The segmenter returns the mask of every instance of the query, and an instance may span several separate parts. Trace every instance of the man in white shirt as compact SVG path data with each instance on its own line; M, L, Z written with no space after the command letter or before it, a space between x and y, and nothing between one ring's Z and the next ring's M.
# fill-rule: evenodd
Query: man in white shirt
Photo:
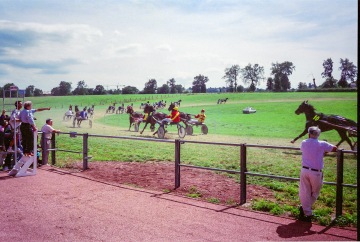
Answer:
M41 128L42 136L41 142L43 153L42 151L43 158L42 156L43 162L43 164L47 164L49 152L48 150L50 147L50 141L52 138L52 134L55 133L59 133L60 131L61 130L57 130L52 127L53 123L53 120L49 118L45 120L47 121L46 122L45 125Z
M300 175L300 188L299 195L301 204L300 211L300 219L301 219L307 222L311 222L312 214L312 207L319 195L322 187L323 181L323 175L322 171L324 166L323 158L325 152L335 152L337 149L337 147L325 141L319 141L318 138L321 132L321 130L317 126L313 126L308 129L309 138L301 142L302 160L302 167Z

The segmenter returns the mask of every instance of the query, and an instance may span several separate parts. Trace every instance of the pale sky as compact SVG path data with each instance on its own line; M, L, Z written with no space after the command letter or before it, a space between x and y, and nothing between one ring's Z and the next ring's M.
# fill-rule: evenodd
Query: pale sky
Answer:
M294 64L295 70L289 78L292 88L297 88L299 82L310 83L314 77L318 85L322 83L323 61L331 57L334 63L333 77L340 79L339 60L347 58L357 66L358 42L358 1L352 0L168 0L0 0L0 86L13 82L22 90L31 84L46 92L59 85L61 81L71 82L73 90L79 81L84 80L90 89L100 84L109 89L115 89L117 85L134 86L141 90L149 79L156 79L159 88L171 78L186 88L191 87L195 76L200 74L209 77L208 87L225 87L224 70L236 64L242 68L249 64L258 64L264 67L266 80L270 75L271 64L289 61ZM265 82L259 86L265 87ZM249 87L241 82L242 86Z

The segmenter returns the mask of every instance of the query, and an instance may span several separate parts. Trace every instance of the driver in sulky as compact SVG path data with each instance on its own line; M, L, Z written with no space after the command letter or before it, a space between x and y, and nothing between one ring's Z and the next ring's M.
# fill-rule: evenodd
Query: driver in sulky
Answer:
M162 120L162 124L166 124L170 123L172 124L176 124L180 122L180 112L178 111L178 107L174 107L172 110L171 114L166 117L166 118Z

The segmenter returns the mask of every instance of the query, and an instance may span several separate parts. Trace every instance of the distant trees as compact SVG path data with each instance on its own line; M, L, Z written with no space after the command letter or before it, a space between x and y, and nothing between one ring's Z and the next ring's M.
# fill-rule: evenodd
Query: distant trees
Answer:
M86 95L88 94L88 90L87 85L86 85L84 80L80 81L79 81L76 88L73 90L72 94L75 95Z
M73 83L69 82L61 81L58 87L56 87L51 90L51 94L55 96L66 96L71 94L71 88L72 90L71 84Z
M256 90L256 86L260 81L264 79L263 75L264 73L264 67L263 67L258 64L254 64L253 66L250 64L249 64L242 69L241 70L242 78L244 83L250 83L249 91L251 91L252 92Z
M139 93L139 90L135 87L131 86L127 86L122 89L122 94L135 94Z
M167 84L163 84L159 89L158 87L157 93L160 94L168 94L170 92L170 88ZM175 86L174 87L175 89Z
M286 61L282 63L272 63L271 71L271 75L274 75L274 91L286 91L291 88L291 85L288 76L292 74L292 73L295 69L295 67L292 62Z
M223 78L228 85L229 87L229 91L232 92L236 92L237 90L237 82L238 76L240 73L240 66L238 65L233 65L229 68L226 68L225 70L225 74L223 77Z
M150 79L149 81L145 83L145 86L143 91L142 92L142 93L147 94L155 94L157 89L157 81L154 79Z
M266 85L267 86L266 90L271 91L273 91L274 87L274 81L272 77L268 77Z
M96 95L102 95L107 93L104 87L105 86L99 85L97 85L93 91L93 94Z
M210 81L209 80L208 77L204 76L200 74L199 75L194 77L194 80L192 84L193 84L192 88L192 92L195 93L206 93L206 82Z
M346 58L347 59L344 59L340 58L340 65L339 70L341 70L341 77L338 83L339 86L342 87L347 87L349 86L349 82L354 82L354 81L357 76L357 67L351 62Z

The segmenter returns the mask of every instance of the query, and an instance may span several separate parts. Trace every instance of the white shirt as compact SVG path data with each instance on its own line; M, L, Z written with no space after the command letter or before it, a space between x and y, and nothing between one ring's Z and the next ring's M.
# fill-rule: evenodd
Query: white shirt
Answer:
M323 158L325 152L331 152L334 146L333 145L329 143L324 141L320 141L314 138L310 138L305 140L301 142L302 160L302 166L304 166L315 169L320 170L322 170L324 166Z
M42 132L45 133L45 137L48 141L49 140L52 138L52 134L55 129L51 126L47 124L45 124L41 129Z

